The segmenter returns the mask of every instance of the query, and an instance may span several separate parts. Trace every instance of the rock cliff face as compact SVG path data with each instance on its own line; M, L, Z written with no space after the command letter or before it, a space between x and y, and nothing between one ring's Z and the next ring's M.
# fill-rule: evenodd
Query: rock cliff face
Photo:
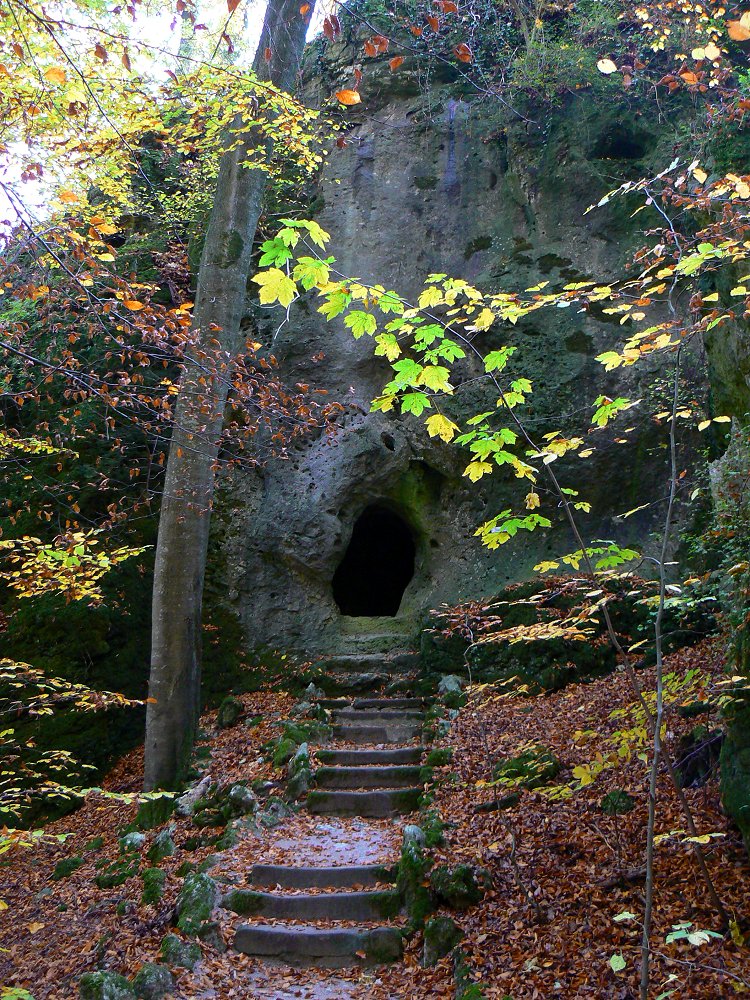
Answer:
M222 587L242 619L249 644L315 652L408 645L426 608L493 592L526 575L538 559L574 548L563 524L489 553L473 535L477 524L507 507L522 508L523 486L498 471L475 487L461 476L467 458L455 448L431 441L413 416L370 414L369 402L386 380L387 368L365 337L358 342L336 321L327 324L310 303L300 302L285 325L279 315L253 309L259 332L289 379L324 388L349 407L335 437L306 441L288 461L274 463L256 474L239 473L225 483L217 518L217 542L224 550ZM519 116L486 99L479 103L454 82L436 79L421 85L416 64L391 75L386 62L369 66L362 85L362 105L350 115L346 146L330 153L315 196L316 219L331 234L330 249L341 272L415 296L429 272L446 272L485 288L525 288L546 280L554 287L618 272L635 237L625 205L583 215L586 207L625 177L638 176L669 153L668 143L633 106L607 103L582 92L557 110ZM612 387L593 358L617 342L621 328L606 317L553 309L488 335L495 343L517 343L517 371L533 380L535 394L525 416L533 433L587 427L594 398ZM599 438L594 456L569 468L571 482L595 507L585 526L589 536L642 541L649 528L648 520L628 519L626 536L612 516L639 504L663 480L662 449L649 420L635 413L627 445ZM314 49L308 61L307 95L322 100L343 83L354 52L341 43L322 58ZM495 406L495 396L467 363L452 408L457 415ZM374 594L386 590L397 613L385 615ZM625 390L637 398L642 371L632 374ZM325 361L309 360L322 351Z

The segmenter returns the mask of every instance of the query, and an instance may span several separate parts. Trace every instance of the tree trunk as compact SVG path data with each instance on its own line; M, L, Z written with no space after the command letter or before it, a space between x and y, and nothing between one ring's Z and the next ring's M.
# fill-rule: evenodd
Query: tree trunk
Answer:
M244 313L252 250L266 183L265 171L242 166L249 151L271 142L250 126L239 148L223 153L199 271L192 331L193 345L177 401L160 516L154 577L151 667L145 741L145 790L175 788L186 774L200 711L200 670L202 635L202 599L215 473L232 361L240 347L240 322ZM300 0L269 0L254 66L257 76L289 92L296 78L304 46L308 19L300 14Z

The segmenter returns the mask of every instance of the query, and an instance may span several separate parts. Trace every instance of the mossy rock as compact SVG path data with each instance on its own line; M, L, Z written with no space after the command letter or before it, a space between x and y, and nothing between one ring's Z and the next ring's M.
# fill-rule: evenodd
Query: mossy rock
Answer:
M425 883L429 862L423 851L425 840L424 832L418 827L406 827L397 877L397 888L408 918L407 933L412 933L422 928L429 913L432 909L432 902Z
M185 968L191 971L203 955L200 945L196 942L184 941L175 934L168 934L162 941L160 948L160 955L169 966Z
M541 787L556 777L561 769L560 763L551 750L540 745L531 745L516 756L499 761L493 769L493 779L497 781L503 781L511 785L531 790Z
M176 908L177 916L177 927L184 933L192 936L197 935L203 923L210 920L213 910L217 903L219 896L218 888L216 882L205 873L195 872L187 876L178 897Z
M146 852L146 856L151 863L157 863L167 857L174 855L177 849L172 836L175 828L168 828L159 832Z
M434 966L440 959L449 954L464 937L463 932L450 916L438 916L429 919L424 926L423 955L422 964L426 967Z
M175 985L174 978L168 968L162 964L148 962L144 964L133 979L133 985L137 997L141 1000L159 1000L174 990Z
M58 862L51 876L52 881L59 881L68 877L85 863L84 858L77 856L64 859Z
M100 850L104 844L104 839L100 834L90 840L83 846L82 850L87 853L90 852L94 852Z
M216 724L218 729L227 729L236 725L239 721L244 711L244 707L241 700L229 694L221 703L218 710Z
M430 887L436 899L441 903L455 909L467 909L475 905L482 899L489 881L489 874L484 869L474 869L471 865L461 864L454 867L443 865L432 870L430 877Z
M101 869L94 879L96 885L101 889L107 889L120 886L130 878L136 876L139 870L139 863L138 859L133 860L127 859L120 861L113 861L105 862Z
M139 853L145 842L145 835L137 831L132 831L119 838L119 848L120 854L125 856L132 855Z
M166 873L162 870L158 868L147 868L142 872L143 888L141 899L141 903L145 905L154 905L159 902L163 894L163 889L166 878Z
M126 978L116 973L105 971L99 971L84 974L79 981L79 1000L135 1000L137 994L133 986Z
M451 747L440 747L438 748L433 748L426 757L425 766L433 768L447 766L452 762L455 750Z
M297 750L298 744L289 738L281 738L277 744L272 757L272 762L274 767L279 769L285 767L294 756Z
M175 806L175 798L171 795L163 795L158 797L141 802L133 826L136 830L144 831L156 828L165 824L173 813Z

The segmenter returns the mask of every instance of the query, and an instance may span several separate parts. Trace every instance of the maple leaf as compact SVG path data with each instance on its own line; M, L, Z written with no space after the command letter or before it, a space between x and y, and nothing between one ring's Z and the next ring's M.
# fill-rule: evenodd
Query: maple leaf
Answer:
M448 443L452 440L459 429L458 426L442 414L436 413L429 417L426 422L426 426L430 437L440 437L444 442Z
M271 268L254 276L252 280L260 286L260 304L272 304L278 301L283 307L288 307L297 295L297 288L295 282L281 270L277 268Z

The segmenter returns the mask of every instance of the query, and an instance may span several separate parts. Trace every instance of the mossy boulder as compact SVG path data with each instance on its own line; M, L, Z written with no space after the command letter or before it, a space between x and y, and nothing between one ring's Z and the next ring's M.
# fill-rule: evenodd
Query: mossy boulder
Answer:
M217 712L217 717L216 724L218 729L226 729L235 726L239 721L244 711L244 707L241 700L229 694L221 703Z
M133 979L133 986L137 997L141 1000L159 1000L174 990L175 983L174 978L168 968L162 964L148 962L144 964Z
M174 827L171 826L159 832L154 839L147 851L146 856L152 864L157 863L165 858L173 855L177 849L173 839Z
M198 934L204 922L209 921L219 898L219 892L216 882L205 873L197 872L190 874L186 877L178 898L176 908L178 929L187 935L194 936Z
M462 939L464 935L462 931L450 916L438 916L429 919L424 926L423 953L422 964L426 967L433 966L442 958L451 952Z
M191 971L203 955L200 945L196 942L185 941L174 934L168 934L163 939L160 948L160 955L168 966L185 968Z
M504 759L495 764L493 771L493 779L502 783L531 790L541 787L556 777L561 769L560 763L551 750L538 744L534 744L525 748L518 754L512 757Z
M114 972L102 971L84 974L79 981L79 1000L136 1000L137 994L133 986L126 978Z
M272 761L274 767L279 769L284 767L295 755L298 745L295 741L287 738L281 738L276 745L273 752Z
M467 909L477 904L482 898L490 881L489 874L483 869L476 869L466 864L461 864L453 867L445 865L434 868L430 875L430 887L434 896L438 902L454 909Z
M159 902L163 894L163 889L166 878L166 873L162 870L158 868L147 868L142 872L143 888L141 899L141 903L145 905L154 905Z
M83 858L75 855L74 857L66 858L57 863L50 878L54 881L59 881L68 877L85 863Z
M144 831L156 828L165 824L173 813L175 806L175 798L171 795L160 795L157 797L141 802L133 825L136 830Z

